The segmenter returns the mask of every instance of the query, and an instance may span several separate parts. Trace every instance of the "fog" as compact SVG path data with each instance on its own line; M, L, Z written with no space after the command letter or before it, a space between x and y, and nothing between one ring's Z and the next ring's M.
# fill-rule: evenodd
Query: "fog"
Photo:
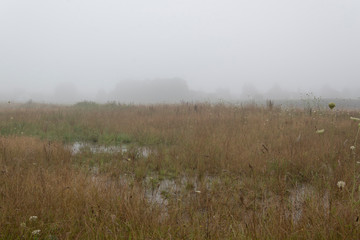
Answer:
M360 0L272 0L172 0L134 0L130 1L112 0L59 0L55 1L41 0L0 0L0 101L29 101L71 103L82 100L145 103L214 100L301 98L304 94L311 93L321 97L360 98Z

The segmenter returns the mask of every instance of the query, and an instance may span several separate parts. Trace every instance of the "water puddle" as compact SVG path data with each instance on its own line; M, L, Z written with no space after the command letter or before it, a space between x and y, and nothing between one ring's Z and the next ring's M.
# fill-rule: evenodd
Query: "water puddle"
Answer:
M145 195L149 202L156 204L167 206L168 202L169 197L178 199L181 196L187 195L189 193L196 195L202 193L199 189L200 185L199 180L195 177L190 177L184 176L181 178L176 180L170 179L165 179L160 181L156 181L153 177L147 177L144 181L145 191ZM207 176L206 175L205 180L203 185L206 190L210 190L214 181L213 177Z
M131 148L130 147L126 145L116 146L111 146L99 145L91 144L83 142L76 142L71 145L69 145L69 148L72 154L75 155L85 151L89 151L92 153L110 153L108 154L124 153L128 152ZM150 154L151 153L151 149L146 147L139 147L135 149L135 150L139 152L142 156L143 157L147 158Z
M291 205L291 213L292 223L297 224L300 220L306 207L306 202L309 201L319 201L319 199L322 203L321 206L323 207L324 215L328 215L329 213L329 194L327 190L324 195L319 195L319 194L312 186L308 185L300 185L291 191L290 194L289 200Z
M167 206L168 204L168 200L169 196L173 194L177 191L179 187L175 182L174 180L170 180L166 179L157 183L153 184L153 180L151 177L145 180L147 187L145 187L145 195L149 202L152 203Z
M291 210L292 222L296 224L300 220L303 213L304 206L306 199L312 195L314 190L307 186L303 185L302 185L291 191L289 201L290 199L291 205Z
M137 185L142 189L145 198L148 203L159 206L162 210L162 214L164 218L168 215L168 209L169 205L172 200L184 200L183 196L185 196L185 202L187 197L197 197L201 192L201 187L208 190L211 189L215 179L210 176L205 176L204 179L200 180L196 177L185 176L175 179L164 179L162 176L156 175L146 177ZM138 157L146 158L156 150L146 147L139 147L126 145L118 146L111 146L99 145L82 142L76 142L71 145L67 145L73 156L74 155L89 152L95 154L107 153L108 154L127 154L132 155L134 154ZM136 181L134 174L126 174L118 176L117 179L112 178L111 180L105 176L101 175L99 166L93 166L89 168L90 180L99 186L107 188L113 184L123 186L133 186Z

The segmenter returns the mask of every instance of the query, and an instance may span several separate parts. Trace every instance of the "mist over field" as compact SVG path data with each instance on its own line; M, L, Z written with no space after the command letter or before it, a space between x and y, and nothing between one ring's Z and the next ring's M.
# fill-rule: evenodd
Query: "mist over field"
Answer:
M322 98L360 98L360 14L360 2L355 0L335 1L306 0L302 1L267 0L241 1L228 0L222 1L194 1L138 0L130 1L100 0L20 1L4 0L0 2L0 101L30 101L71 103L83 100L103 102L110 101L145 103L215 100L272 99L298 99L309 93Z
M360 100L360 89L352 88L345 88L341 90L334 89L327 85L316 91L301 91L303 90L291 91L287 90L276 84L266 91L260 91L252 83L246 83L239 89L239 93L235 93L229 89L223 88L219 88L212 92L208 92L191 89L185 80L178 78L170 78L168 79L133 80L125 80L118 83L110 90L101 89L93 91L86 91L73 83L67 82L57 85L52 91L46 92L41 92L29 91L24 88L15 88L9 91L0 91L0 101L7 102L7 101L24 102L32 101L46 103L52 103L71 104L82 101L92 101L100 103L113 102L143 104L170 103L191 102L212 102L227 101L232 102L251 101L280 100L284 101L289 100L301 100L313 98L326 99L351 99Z
M360 13L360 0L0 0L0 239L193 239L359 239L360 233Z

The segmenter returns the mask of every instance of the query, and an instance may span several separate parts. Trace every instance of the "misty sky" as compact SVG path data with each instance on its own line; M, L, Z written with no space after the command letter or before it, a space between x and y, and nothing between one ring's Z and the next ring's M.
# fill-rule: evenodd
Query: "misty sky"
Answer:
M58 85L72 83L81 90L92 91L99 89L110 91L121 81L142 80L160 78L180 78L186 80L190 88L195 90L214 91L219 88L228 89L232 92L239 93L244 85L251 84L261 90L267 90L275 84L285 89L309 91L326 85L336 89L351 88L360 88L360 0L354 0L150 0L8 0L0 0L0 89L20 89L42 93L52 90Z

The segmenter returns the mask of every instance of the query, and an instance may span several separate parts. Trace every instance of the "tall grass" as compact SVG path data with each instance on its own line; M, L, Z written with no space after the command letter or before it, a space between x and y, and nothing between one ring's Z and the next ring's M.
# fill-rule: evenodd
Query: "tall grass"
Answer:
M5 239L249 239L356 239L360 235L359 220L360 201L358 156L350 148L354 143L359 126L357 122L350 120L350 116L359 117L359 112L321 110L310 114L301 110L218 104L188 104L143 106L110 104L104 105L82 103L74 106L20 105L3 106L0 111L0 238ZM96 144L127 145L127 152L94 152L85 149L77 154L72 153L69 145L77 140ZM143 155L141 145L151 149L148 155ZM346 183L345 188L337 188L339 180ZM316 134L317 129L325 129L324 133ZM38 220L30 221L30 216L37 216ZM32 234L34 230L41 230L38 235Z

